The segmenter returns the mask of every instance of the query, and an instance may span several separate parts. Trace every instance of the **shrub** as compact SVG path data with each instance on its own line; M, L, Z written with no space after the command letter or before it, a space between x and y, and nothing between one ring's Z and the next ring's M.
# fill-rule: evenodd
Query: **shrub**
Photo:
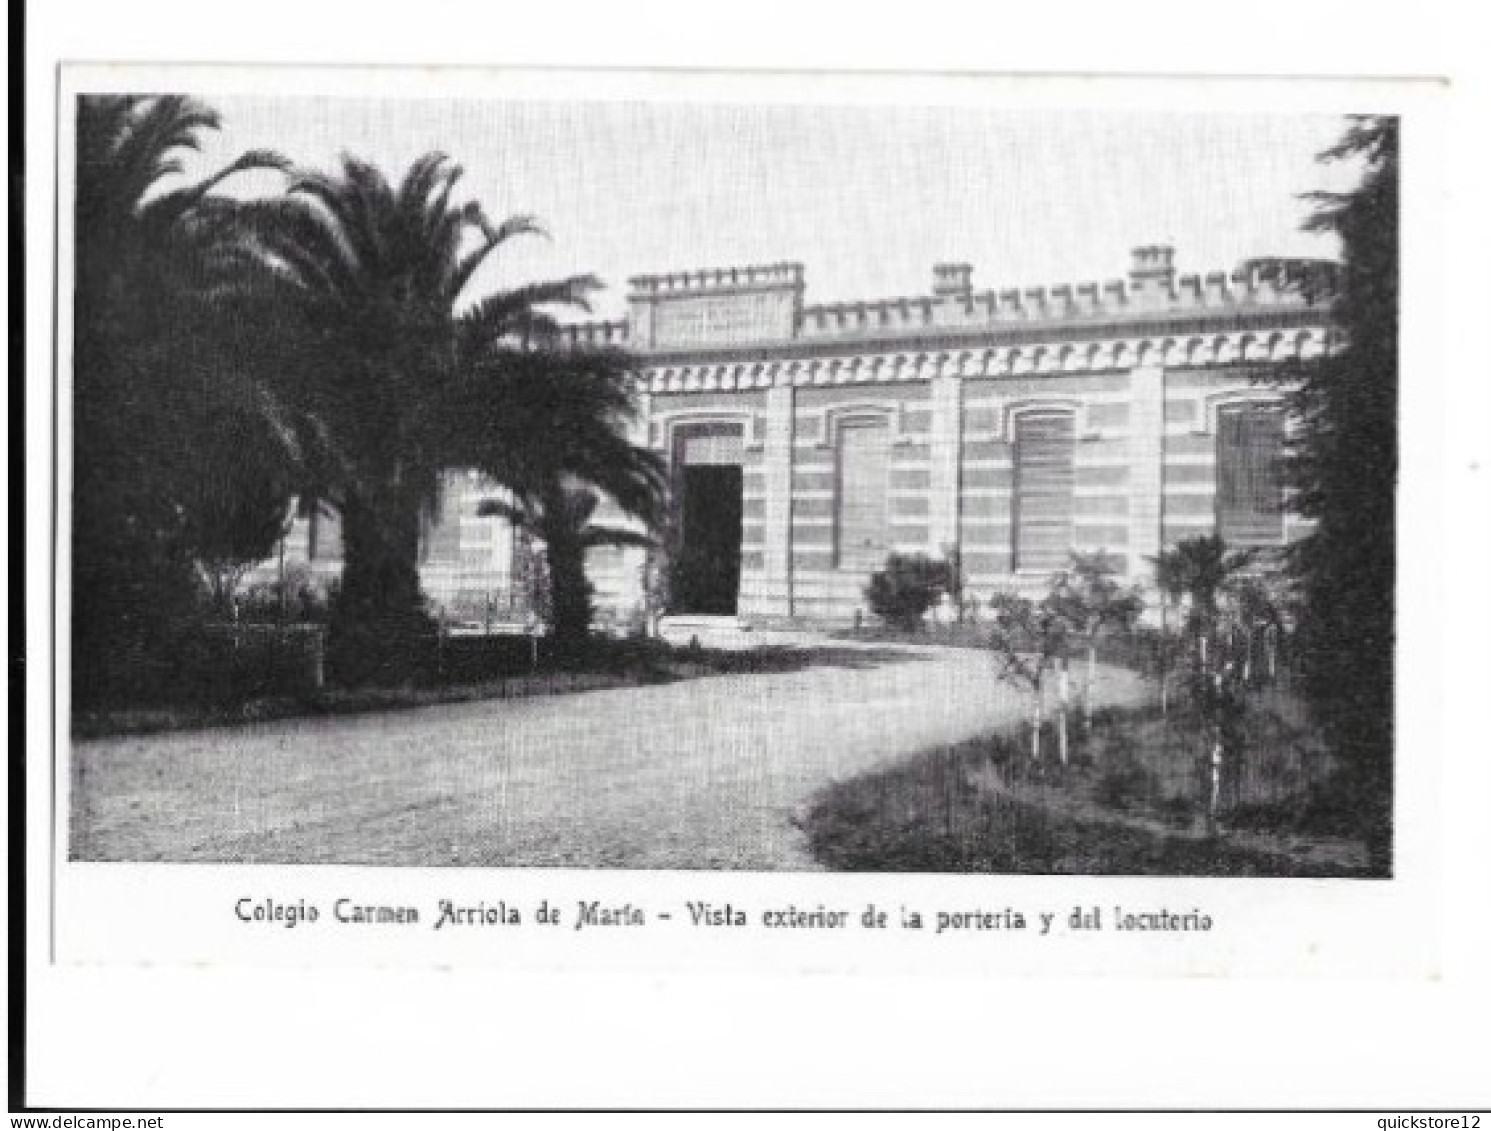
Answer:
M949 572L947 564L921 555L892 554L887 560L883 569L873 574L864 594L873 612L889 624L909 631L917 629L926 613L934 606L949 586Z
M1192 822L1198 810L1196 804L1184 794L1171 794L1162 799L1156 807L1159 814L1169 825L1179 828L1183 828Z
M319 628L215 625L198 626L176 638L168 667L156 672L155 687L136 687L127 702L133 705L231 705L269 696L300 696L315 691L323 674L324 634Z
M1112 809L1127 810L1153 801L1159 791L1159 784L1155 774L1134 758L1124 757L1108 766L1103 772L1094 789L1094 798L1099 804Z
M236 602L239 620L245 623L269 624L292 623L328 623L330 607L339 586L335 579L323 582L310 575L302 566L287 569L283 582L276 580L249 586L240 594Z

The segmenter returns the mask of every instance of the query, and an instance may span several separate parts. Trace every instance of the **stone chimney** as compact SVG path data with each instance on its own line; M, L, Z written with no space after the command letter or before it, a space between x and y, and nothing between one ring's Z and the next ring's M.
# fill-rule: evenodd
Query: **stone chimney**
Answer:
M1136 291L1157 287L1168 289L1174 281L1175 273L1173 247L1162 245L1150 245L1133 249L1129 276L1131 285Z
M933 295L939 298L948 297L966 299L972 296L972 265L964 263L940 263L933 266Z

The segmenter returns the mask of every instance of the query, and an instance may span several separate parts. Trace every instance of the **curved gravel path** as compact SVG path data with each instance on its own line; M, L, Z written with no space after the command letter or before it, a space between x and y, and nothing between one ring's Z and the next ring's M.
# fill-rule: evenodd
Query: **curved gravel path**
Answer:
M1021 699L993 678L993 661L986 652L908 647L889 657L881 647L860 662L827 664L788 674L721 676L671 684L514 701L489 701L347 717L302 719L224 729L79 742L72 747L71 855L86 860L807 870L815 868L792 813L827 783L1022 718ZM1141 682L1129 672L1105 670L1099 683L1100 703L1137 702Z

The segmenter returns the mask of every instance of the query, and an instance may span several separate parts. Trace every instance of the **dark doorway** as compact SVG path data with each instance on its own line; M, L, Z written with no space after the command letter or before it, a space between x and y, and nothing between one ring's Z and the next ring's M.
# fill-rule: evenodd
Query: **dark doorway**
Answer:
M682 614L709 615L736 615L737 609L741 563L743 473L740 465L690 465L678 469L681 492L681 546L674 566L673 611Z

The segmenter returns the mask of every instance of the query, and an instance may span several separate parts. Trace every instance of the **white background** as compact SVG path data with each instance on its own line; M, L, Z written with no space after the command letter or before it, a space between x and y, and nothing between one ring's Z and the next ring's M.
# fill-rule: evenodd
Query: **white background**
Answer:
M1474 725L1491 679L1486 667L1487 373L1477 339L1485 318L1485 79L1474 68L1485 41L1447 5L1419 4L1374 27L1364 4L1255 4L1246 9L1187 4L1019 6L709 5L571 3L533 10L486 4L257 3L229 8L152 0L124 5L53 3L30 6L27 52L28 621L29 763L39 769L49 760L48 676L53 182L56 61L133 61L709 67L1279 75L1446 76L1443 183L1427 186L1405 229L1405 334L1415 340L1404 369L1401 629L1404 649L1398 765L1415 805L1404 826L1417 846L1410 889L1353 929L1438 942L1433 960L1275 976L1005 978L955 969L893 974L837 955L721 972L636 963L628 971L380 967L247 969L219 964L47 966L48 803L44 788L30 792L29 1046L31 1101L63 1106L806 1106L1485 1107L1491 933L1487 910L1491 742ZM1394 909L1421 905L1438 888L1438 919L1404 920Z

